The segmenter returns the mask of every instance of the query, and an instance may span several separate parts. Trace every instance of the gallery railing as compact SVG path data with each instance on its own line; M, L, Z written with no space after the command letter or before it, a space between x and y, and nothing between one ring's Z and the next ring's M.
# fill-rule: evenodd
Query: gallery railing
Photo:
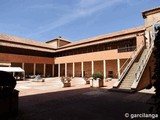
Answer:
M136 46L132 46L128 47L118 48L118 53L125 52L130 52L135 50L136 48Z

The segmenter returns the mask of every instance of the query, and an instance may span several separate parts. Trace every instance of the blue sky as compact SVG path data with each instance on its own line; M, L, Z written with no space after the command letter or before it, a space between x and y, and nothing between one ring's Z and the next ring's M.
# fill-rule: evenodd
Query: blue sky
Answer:
M148 9L160 6L160 0L0 0L0 34L7 34L40 41L44 42L61 36L71 41L76 41L99 35L118 31L138 26L145 25L142 17L141 12Z

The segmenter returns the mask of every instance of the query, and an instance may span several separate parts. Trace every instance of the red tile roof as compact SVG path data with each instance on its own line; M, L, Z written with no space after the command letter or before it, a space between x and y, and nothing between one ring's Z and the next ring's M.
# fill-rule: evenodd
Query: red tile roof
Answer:
M123 39L127 39L129 37L135 37L135 35L141 32L144 32L145 28L144 26L139 26L141 27L132 28L125 30L124 30L117 32L102 35L91 38L90 38L75 42L72 42L57 49L54 48L50 45L46 43L32 40L22 38L8 35L4 34L0 34L0 45L3 46L22 48L26 49L30 49L49 52L61 51L65 50L70 49L81 47L85 47L89 45L99 44L103 43L110 42ZM62 40L64 40L63 37ZM105 42L104 40L105 38Z
M27 39L14 36L12 36L4 34L0 34L0 45L3 46L7 46L21 48L30 49L43 51L54 52L55 49L50 45L46 43L32 40Z

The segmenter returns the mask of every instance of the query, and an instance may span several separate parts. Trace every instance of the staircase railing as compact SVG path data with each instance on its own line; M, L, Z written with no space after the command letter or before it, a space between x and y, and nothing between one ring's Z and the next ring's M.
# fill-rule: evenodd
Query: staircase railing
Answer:
M132 54L126 61L122 66L123 67L121 67L119 72L121 72L122 70L122 72L119 79L117 80L113 86L114 88L118 87L121 82L130 68L138 55L144 46L144 41L142 41L140 45L134 50Z
M139 66L136 71L135 76L136 79L134 81L131 87L131 89L136 89L141 78L141 76L142 76L146 66L147 66L147 64L151 55L153 50L154 44L152 41L151 44L149 47L149 49L148 47L146 53L140 62Z

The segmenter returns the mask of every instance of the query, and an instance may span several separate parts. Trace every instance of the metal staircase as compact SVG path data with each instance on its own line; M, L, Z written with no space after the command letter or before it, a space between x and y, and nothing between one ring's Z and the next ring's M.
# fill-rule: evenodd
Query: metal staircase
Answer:
M141 45L134 54L130 61L123 71L120 77L114 85L113 88L114 89L121 91L135 91L138 85L144 71L147 64L152 53L153 47L153 42L151 42L149 46L147 46L143 51L144 46L143 42ZM138 61L136 61L137 56L141 53L140 51L142 51L142 54L141 55Z

